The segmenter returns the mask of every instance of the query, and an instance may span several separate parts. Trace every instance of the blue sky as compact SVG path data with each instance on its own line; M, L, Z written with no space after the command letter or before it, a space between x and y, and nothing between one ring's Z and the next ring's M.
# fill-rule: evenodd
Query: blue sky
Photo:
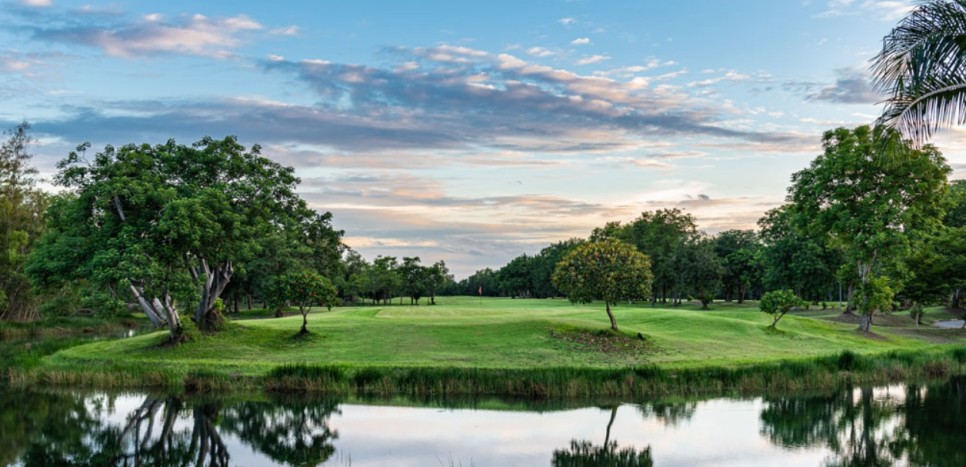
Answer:
M823 130L872 122L881 99L868 85L868 61L878 50L883 36L911 9L911 0L772 0L452 2L82 2L26 0L0 3L0 123L7 129L25 118L35 126L35 162L46 175L75 145L89 140L95 148L129 143L192 142L206 136L236 135L246 145L261 143L264 154L296 169L303 181L301 192L314 208L333 211L336 226L346 230L346 242L364 255L420 256L427 263L443 258L459 278L481 267L498 267L516 255L535 252L553 241L586 234L609 220L630 220L645 210L679 207L697 216L699 227L710 233L733 228L752 228L764 211L781 203L791 175L818 154ZM966 132L951 129L935 139L961 179L966 168Z

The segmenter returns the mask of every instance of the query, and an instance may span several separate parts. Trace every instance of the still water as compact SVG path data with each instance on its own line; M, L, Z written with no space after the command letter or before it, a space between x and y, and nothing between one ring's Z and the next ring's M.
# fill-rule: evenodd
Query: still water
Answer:
M790 397L589 403L573 401L543 402L492 399L367 401L261 396L257 399L177 396L163 394L27 392L0 389L0 464L7 465L330 465L383 466L710 465L805 465L966 465L966 380L954 379L940 384L845 388L829 393Z

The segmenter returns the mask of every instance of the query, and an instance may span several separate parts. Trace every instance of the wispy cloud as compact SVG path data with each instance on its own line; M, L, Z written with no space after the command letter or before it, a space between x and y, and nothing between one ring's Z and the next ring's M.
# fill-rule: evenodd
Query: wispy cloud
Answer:
M884 21L894 21L905 16L915 8L915 2L911 0L866 0L862 1L850 0L829 0L826 4L826 9L816 16L820 18L830 18L843 16L864 15L872 15Z
M806 96L807 100L851 104L870 104L882 101L883 97L874 90L870 84L870 78L868 72L859 68L843 68L835 70L836 80L834 84L823 87L815 92L811 92Z
M559 23L565 26L568 26L576 23L577 22L575 18L569 17L565 17L558 20Z
M590 56L584 57L576 61L574 65L581 66L588 65L597 63L605 61L610 59L611 57L604 55L596 54Z
M72 13L50 9L43 21L32 21L21 29L37 40L74 45L78 44L100 49L107 55L127 58L165 54L179 54L218 57L231 56L231 50L241 45L249 33L264 29L259 22L245 15L216 18L211 18L201 14L183 15L171 18L158 14L147 14L135 19L124 20L120 12L82 9L76 13L89 16L84 18Z
M551 56L555 54L554 52L546 48L542 47L532 47L526 50L526 52L528 55L536 57L546 57Z
M287 27L277 28L271 30L271 34L275 35L290 36L297 36L301 29L297 26L292 25Z
M583 38L578 38L571 41L572 46L573 45L586 45L591 43L590 39L586 37L581 37Z
M688 87L704 87L713 85L725 81L744 81L750 79L750 75L745 74L732 70L720 76L692 82L688 83Z

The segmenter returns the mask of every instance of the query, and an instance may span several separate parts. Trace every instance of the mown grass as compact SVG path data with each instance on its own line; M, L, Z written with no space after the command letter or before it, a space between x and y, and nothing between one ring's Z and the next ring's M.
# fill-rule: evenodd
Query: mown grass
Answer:
M938 344L911 334L904 328L874 327L874 337L856 332L854 325L808 316L785 316L776 330L768 329L770 318L752 305L715 304L713 311L700 311L693 305L667 308L638 305L622 305L614 309L625 341L642 334L645 344L612 352L560 336L583 332L596 337L609 326L601 304L574 306L563 300L525 300L440 297L436 306L367 306L312 312L309 317L309 337L295 339L302 317L237 321L216 335L196 335L191 342L174 348L160 346L165 337L164 332L67 348L43 359L40 365L10 374L10 381L117 387L127 385L181 386L196 390L264 387L269 389L390 394L500 394L541 397L640 394L817 387L835 385L845 380L877 382L898 379L941 376L962 371L952 351L966 344L966 338L952 330L946 343ZM857 366L842 367L840 358L853 359Z

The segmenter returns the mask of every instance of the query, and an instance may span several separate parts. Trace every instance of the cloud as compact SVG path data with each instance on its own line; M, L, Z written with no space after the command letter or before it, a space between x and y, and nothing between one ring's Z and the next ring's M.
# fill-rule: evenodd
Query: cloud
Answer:
M527 54L532 56L539 57L546 57L554 55L555 53L543 47L532 47L526 50Z
M568 26L576 23L576 19L575 19L571 17L566 17L558 20L559 23L565 26Z
M750 79L750 75L740 73L732 70L727 72L723 75L717 77L688 83L688 87L706 87L725 81L744 81Z
M352 155L399 151L473 151L476 164L487 151L511 151L537 155L590 154L638 150L644 144L672 136L699 136L705 144L799 145L800 135L734 128L719 117L722 111L673 87L661 85L653 87L533 64L507 54L495 54L463 47L443 46L429 48L391 50L402 66L373 67L316 60L292 61L279 56L259 61L261 69L294 77L316 94L316 105L298 105L245 97L212 100L114 101L91 102L87 107L63 108L63 118L38 123L37 128L72 142L88 140L114 143L141 140L162 141L169 137L192 141L203 135L239 134L263 144L289 144L314 145L334 154ZM531 159L508 159L500 164L538 165Z
M604 55L595 54L587 57L582 58L576 61L574 65L581 66L598 63L604 61L609 60L611 57Z
M894 21L904 17L912 11L915 7L915 3L908 0L867 0L860 2L853 0L828 0L826 9L815 16L819 18L830 18L844 16L867 15L872 15L883 21Z
M824 87L818 91L810 93L806 96L806 100L851 104L865 104L878 103L884 99L871 87L868 73L862 69L850 68L835 69L837 77L834 84Z
M25 28L34 39L59 43L83 45L100 49L107 55L127 58L163 54L177 54L220 57L230 56L230 50L240 45L247 34L264 29L260 23L244 15L220 18L210 18L201 14L185 15L170 19L158 14L149 14L135 20L127 21L97 21L92 18L85 20L68 14L52 13L39 27L35 21ZM91 10L82 13L98 15L103 13ZM113 12L103 12L112 16L118 16Z
M271 34L275 35L292 36L297 36L300 30L298 26L291 26L280 28L276 28L271 30Z
M582 37L584 38L578 38L571 41L572 46L573 45L586 45L591 43L590 39L586 37Z
M21 4L28 7L40 8L44 8L53 6L52 0L21 0Z

